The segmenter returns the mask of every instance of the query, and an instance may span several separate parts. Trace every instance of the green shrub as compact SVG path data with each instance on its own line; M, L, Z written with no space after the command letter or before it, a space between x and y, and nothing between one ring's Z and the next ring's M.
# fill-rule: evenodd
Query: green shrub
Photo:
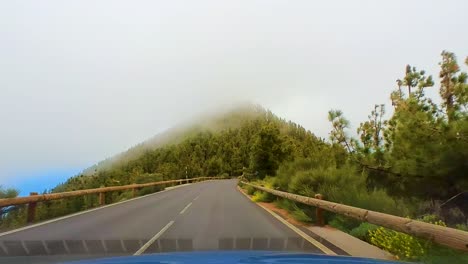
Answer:
M273 185L292 193L312 197L318 193L322 194L324 200L340 203L361 208L402 216L409 215L410 210L402 200L395 199L389 196L383 189L367 189L367 175L358 171L355 167L345 164L338 168L335 166L320 166L316 161L309 159L301 159L282 165L278 171L277 178L271 181ZM343 231L348 232L360 226L362 222L347 217L325 212L324 217L329 224ZM313 220L315 213L315 208L310 206L295 206L285 204L286 209L292 213L296 210L301 210L306 214L295 213L297 216L306 215L309 219Z
M419 219L417 220L422 221L428 223L429 223L441 226L447 226L438 216L431 214L427 214L429 215L425 215Z
M365 222L363 222L357 227L353 229L349 232L352 236L356 237L364 241L370 242L370 232L375 230L378 229L378 226Z
M158 188L158 186L151 186L149 187L145 187L141 188L138 192L138 196L141 196L153 193L158 191L162 188Z
M311 197L318 193L322 194L325 200L331 201L361 208L402 216L408 215L409 211L404 202L390 197L384 190L376 189L367 189L366 184L367 176L356 171L354 167L347 165L338 168L331 167L327 168L320 167L303 170L299 170L292 174L288 186L288 191L294 193Z
M130 191L124 191L120 194L116 200L118 203L118 201L122 201L127 200L133 198L133 193L130 189Z
M377 229L369 232L370 242L374 245L391 253L398 259L411 260L419 260L422 256L426 254L427 250L425 243L418 239L406 234L394 231L381 227Z
M275 196L269 193L258 190L255 188L251 186L248 185L244 187L249 195L253 195L252 200L256 202L270 202L274 200L275 200ZM258 186L262 186L269 189L275 189L273 183L273 178L269 177L266 177L262 180L258 180L251 183Z
M293 193L302 195L312 197L317 193L319 187L324 181L323 176L319 173L316 174L317 170L312 170L310 171L300 171L295 174L290 181L288 191Z
M280 208L287 210L295 220L303 222L313 222L314 220L314 214L311 213L311 207L305 208L301 208L301 206L296 203L292 201L287 199L280 198L275 201L276 205Z
M422 261L425 263L461 263L462 259L468 259L468 256L462 254L452 250L434 244L430 241L413 237L413 236L380 227L380 228L369 232L370 243L391 253L400 259L409 260L415 260ZM417 220L442 226L446 226L447 225L435 215L426 215Z
M352 229L357 228L361 223L360 221L355 219L344 216L343 215L331 214L330 217L326 218L328 220L328 224L331 226L336 228L344 232L345 232L349 233Z
M275 178L273 177L267 176L262 180L260 180L253 182L253 184L265 187L271 189L275 189Z
M303 222L312 222L312 218L307 215L303 210L299 208L295 208L291 213L291 214L295 220Z
M285 163L280 166L274 179L275 186L276 186L283 190L287 190L293 176L298 172L308 171L319 168L330 167L336 167L334 158L332 152L314 152L312 157L308 158L299 158L291 162Z
M293 209L292 208L292 203L294 203L290 200L282 198L278 198L275 202L275 205L280 208L287 210Z
M467 231L468 233L468 225L466 224L458 224L454 227L457 229L461 229L459 230Z
M260 191L255 191L252 197L252 200L255 202L270 202L275 198L272 195L266 192Z
M437 245L432 245L427 251L426 255L420 257L420 262L427 264L437 264L441 263L458 264L464 264L468 263L468 254L452 249Z
M246 184L245 189L248 195L253 195L255 193L256 189L254 187L247 185Z

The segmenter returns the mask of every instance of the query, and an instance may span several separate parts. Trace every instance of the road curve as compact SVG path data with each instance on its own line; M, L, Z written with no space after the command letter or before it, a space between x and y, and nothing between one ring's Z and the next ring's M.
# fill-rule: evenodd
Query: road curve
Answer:
M28 262L46 262L69 259L81 259L87 257L141 254L174 251L227 250L281 250L323 253L269 213L252 202L236 189L237 180L219 180L191 184L83 213L71 217L6 234L0 234L0 263L24 261L27 255Z

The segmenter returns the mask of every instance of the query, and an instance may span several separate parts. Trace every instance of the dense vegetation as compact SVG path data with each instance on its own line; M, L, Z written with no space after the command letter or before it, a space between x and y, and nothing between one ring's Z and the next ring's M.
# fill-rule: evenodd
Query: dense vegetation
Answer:
M457 194L468 189L468 118L467 111L468 95L467 74L460 70L454 54L443 51L440 65L439 84L440 98L434 100L425 95L426 89L434 89L435 84L433 78L424 72L408 65L402 78L397 81L397 89L390 94L393 110L391 116L385 120L385 106L380 104L373 108L367 120L360 124L355 137L350 136L349 123L341 110L330 110L328 117L332 127L329 141L317 137L299 125L279 118L272 113L258 106L246 106L226 114L212 118L208 125L198 124L188 128L162 143L138 146L103 166L97 166L83 175L74 176L51 191L58 192L80 189L190 177L224 175L234 176L243 175L249 180L262 182L273 188L310 196L320 192L328 200L407 217L426 219L429 214L438 221L443 218L447 224L463 228L467 218L460 209L453 208L447 212L440 211L440 203ZM97 205L97 197L89 196L45 203L38 207L38 220L45 219L92 207ZM329 223L381 247L385 246L379 236L387 231L334 215L327 215ZM278 205L289 210L300 220L309 221L314 217L311 208L283 200L276 200ZM22 206L3 214L1 228L23 225L25 210ZM126 192L116 192L106 197L109 202L127 199L131 195ZM273 200L263 193L254 193L257 200ZM419 255L426 255L425 248L414 246ZM418 259L418 256L407 256L405 250L401 258ZM150 188L141 191L141 195L158 189ZM403 239L397 234L394 239ZM1 191L2 196L9 191Z
M460 70L454 54L444 50L440 64L439 105L425 95L425 91L435 85L432 77L408 65L402 78L397 81L397 89L390 94L393 110L389 119L384 119L385 109L384 105L375 105L366 121L362 122L356 131L357 137L351 137L348 128L351 126L341 110L330 110L328 117L333 129L330 134L331 146L335 147L333 152L315 152L310 156L283 163L274 176L262 180L262 183L271 187L308 196L321 193L329 200L359 207L450 226L466 230L467 211L455 206L448 209L441 209L441 203L451 197L468 189L468 118L467 111L468 95L467 74ZM421 260L428 263L436 263L443 261L449 263L467 263L468 255L460 255L455 252L406 235L335 215L328 215L328 223L391 252L401 258L409 260ZM282 200L276 200L278 206L288 209L300 220L311 221L314 215L311 208ZM271 196L264 193L256 193L250 189L256 200L274 200ZM336 155L338 149L345 151L346 155Z

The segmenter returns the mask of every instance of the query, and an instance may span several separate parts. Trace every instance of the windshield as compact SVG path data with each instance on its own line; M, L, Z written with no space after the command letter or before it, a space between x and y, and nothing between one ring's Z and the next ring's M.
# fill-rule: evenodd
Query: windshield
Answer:
M293 262L348 261L383 261L433 263L468 263L468 42L467 1L205 1L44 1L2 1L0 10L0 263L57 263L115 257L132 263L152 257L162 261L194 262L198 257L211 257L217 262L237 257L246 263L257 257Z

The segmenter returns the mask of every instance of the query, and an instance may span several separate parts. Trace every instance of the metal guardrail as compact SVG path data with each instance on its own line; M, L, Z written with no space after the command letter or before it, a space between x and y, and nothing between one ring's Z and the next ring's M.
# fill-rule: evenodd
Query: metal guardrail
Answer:
M176 180L172 180L138 184L134 184L119 186L104 187L98 188L81 190L65 192L44 194L38 194L34 192L30 193L30 196L10 198L0 199L0 207L28 204L27 222L29 223L34 221L35 215L35 209L37 205L37 202L41 202L62 199L72 197L82 196L92 194L99 194L99 205L105 205L105 193L115 191L133 190L133 197L137 197L137 191L144 187L148 187L167 184L195 182L214 179L220 179L223 177L199 177L197 178L193 178Z
M406 218L346 205L309 197L271 189L245 182L240 180L241 183L271 194L304 204L313 206L335 213L347 216L358 220L367 222L421 238L429 240L448 247L468 252L468 232L452 228L440 226Z

